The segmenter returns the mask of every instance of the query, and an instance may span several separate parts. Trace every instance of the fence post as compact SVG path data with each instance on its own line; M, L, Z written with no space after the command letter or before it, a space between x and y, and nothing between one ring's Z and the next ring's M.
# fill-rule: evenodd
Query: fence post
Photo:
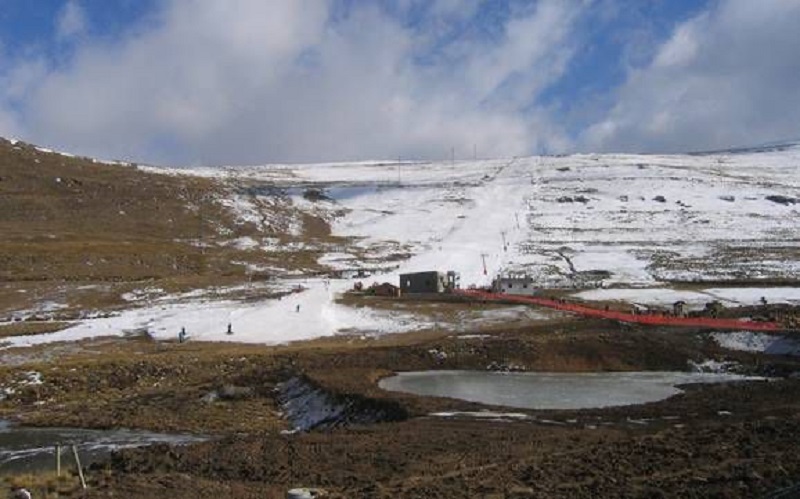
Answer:
M77 446L73 444L72 449L75 461L77 465L79 475L81 483L83 489L87 488L79 457L77 449Z
M56 443L55 447L56 459L56 469L57 477L61 477L61 445Z

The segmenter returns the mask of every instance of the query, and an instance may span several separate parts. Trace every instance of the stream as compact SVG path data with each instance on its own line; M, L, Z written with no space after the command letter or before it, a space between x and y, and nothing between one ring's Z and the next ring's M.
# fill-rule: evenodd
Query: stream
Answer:
M55 444L62 445L62 469L75 469L75 462L70 445L76 445L83 466L106 458L112 450L161 443L180 445L209 440L204 436L185 434L168 434L126 429L95 430L75 428L44 428L17 426L0 419L0 473L11 473L29 472L55 468Z

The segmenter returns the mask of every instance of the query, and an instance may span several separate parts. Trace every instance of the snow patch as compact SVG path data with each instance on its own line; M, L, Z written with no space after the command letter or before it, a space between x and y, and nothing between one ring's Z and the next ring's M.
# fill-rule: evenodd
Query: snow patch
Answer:
M283 281L283 289L296 291L287 296L253 301L237 301L223 296L236 290L249 291L251 286L206 289L155 299L149 306L121 311L115 316L85 320L68 328L52 333L5 338L0 349L30 346L53 342L72 341L105 336L121 336L126 334L146 332L153 338L161 340L175 340L180 330L185 328L190 340L274 344L304 340L341 333L352 333L372 335L413 331L433 326L430 321L405 312L376 310L366 307L351 307L336 303L335 298L339 292L352 286L345 282L332 282L308 279L299 281ZM232 325L232 334L227 334L228 323Z
M227 242L226 245L234 247L237 249L246 251L261 247L261 244L253 238L248 236L244 236Z
M219 203L233 212L239 224L251 223L257 226L260 226L262 218L261 214L255 203L248 197L239 195L235 195L228 198L221 199Z
M164 294L166 292L161 288L149 287L147 288L134 290L130 292L124 293L121 296L122 299L129 302L133 302L145 300L149 300L155 298Z
M503 420L527 420L534 419L530 415L522 413L512 413L502 412L482 411L478 412L462 411L455 412L440 412L428 414L429 416L436 417L447 418L462 417L478 419Z
M737 332L715 332L710 335L721 347L731 350L763 353L773 355L783 355L800 356L800 341L790 338L784 336L745 331Z
M738 363L730 361L718 361L710 359L700 362L689 361L689 367L692 372L705 373L729 373L734 372L739 365Z

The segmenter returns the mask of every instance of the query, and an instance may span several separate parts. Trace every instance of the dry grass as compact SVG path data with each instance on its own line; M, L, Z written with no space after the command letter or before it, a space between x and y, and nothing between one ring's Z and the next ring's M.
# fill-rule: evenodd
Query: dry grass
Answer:
M41 472L35 473L13 474L5 476L0 476L0 490L9 490L14 487L24 487L37 499L47 499L67 496L68 497L78 493L82 488L77 472L71 473L62 471L61 476L57 476L55 472Z
M83 350L63 354L55 363L49 359L33 360L22 367L0 367L0 386L15 386L16 390L2 405L2 412L15 415L22 423L34 425L92 427L97 428L122 427L203 432L276 431L285 425L278 415L271 393L286 360L268 348L188 342L184 344L152 342L143 337L83 342ZM202 397L226 384L254 388L255 396L242 400L207 402ZM20 372L35 371L41 373L43 385L13 385Z
M46 322L22 322L0 325L0 338L16 336L24 336L56 332L69 326L69 323L53 321Z

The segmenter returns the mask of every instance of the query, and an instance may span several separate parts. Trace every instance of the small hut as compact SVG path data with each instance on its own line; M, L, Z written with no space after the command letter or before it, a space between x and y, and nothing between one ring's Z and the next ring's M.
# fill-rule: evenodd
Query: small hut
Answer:
M385 282L377 285L377 283L370 286L369 290L372 294L376 296L391 297L395 297L400 296L400 288L391 284L392 283Z
M440 293L449 292L460 288L460 277L458 273L454 271L441 272L435 271L409 273L400 275L400 290L403 295L418 293Z

